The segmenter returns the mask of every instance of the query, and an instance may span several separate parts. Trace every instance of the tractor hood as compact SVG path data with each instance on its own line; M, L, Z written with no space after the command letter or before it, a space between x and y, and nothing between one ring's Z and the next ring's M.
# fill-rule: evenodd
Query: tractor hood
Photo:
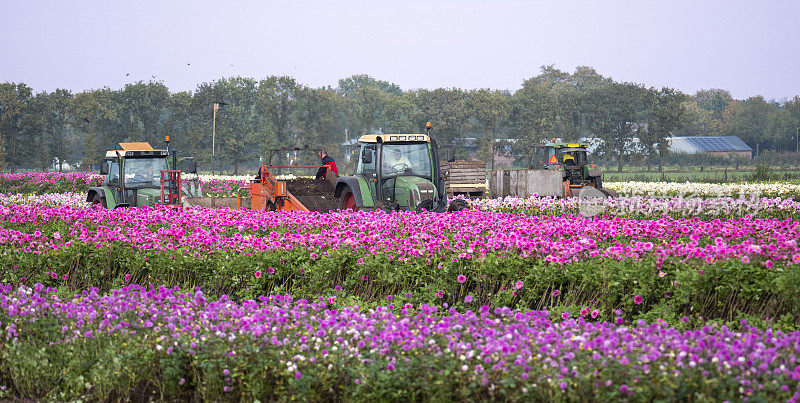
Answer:
M436 193L436 189L432 182L424 178L413 176L398 176L394 187L395 193L395 199L399 206L405 208L415 208L421 201L435 198ZM393 184L389 181L389 185Z
M137 201L136 205L142 206L146 205L151 206L155 205L160 204L161 200L161 191L159 187L158 189L152 188L139 188L136 193Z

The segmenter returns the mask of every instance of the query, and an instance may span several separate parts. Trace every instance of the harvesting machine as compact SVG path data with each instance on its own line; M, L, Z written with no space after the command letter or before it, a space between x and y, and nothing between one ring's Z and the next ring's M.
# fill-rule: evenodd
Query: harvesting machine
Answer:
M181 170L178 169L175 152L169 149L169 136L166 137L167 149L155 150L148 142L120 143L121 150L108 150L101 164L100 174L104 177L102 186L88 188L86 201L95 204L99 204L107 208L132 207L159 205L181 206L182 201ZM186 172L196 173L196 164L191 158L180 162Z
M238 190L249 189L251 200L239 199L236 204L256 210L275 210L328 211L336 209L397 211L404 210L443 212L461 210L468 207L465 200L456 199L448 207L444 181L439 160L439 148L436 141L427 134L379 134L362 136L359 140L358 164L355 175L335 177L329 170L325 179L300 178L279 181L272 171L276 169L328 167L319 165L272 165L272 156L280 152L304 150L317 151L309 148L279 149L270 153L269 164L261 167L258 174L249 186ZM445 160L454 161L453 151L449 150Z

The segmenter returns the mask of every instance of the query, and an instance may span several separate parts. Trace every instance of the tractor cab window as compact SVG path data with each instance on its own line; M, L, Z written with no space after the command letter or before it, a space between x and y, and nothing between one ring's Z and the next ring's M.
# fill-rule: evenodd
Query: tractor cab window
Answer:
M105 164L110 164L108 176L108 184L114 186L119 186L119 163L116 161L104 161Z
M568 151L562 152L562 162L566 165L576 165L580 166L585 164L586 158L586 151L572 150Z
M411 175L425 177L432 177L431 170L430 156L427 143L401 143L399 144L384 144L382 151L382 170L385 175Z
M532 161L532 166L544 166L548 164L548 158L549 160L548 151L548 147L536 147L534 150L534 161Z
M149 186L160 185L161 170L168 170L166 159L162 158L131 158L125 160L125 184L132 187L139 186Z
M556 151L554 147L545 147L545 158L543 164L544 165L551 164L555 164L559 162L556 156Z
M357 169L357 174L372 174L376 173L376 161L377 159L375 154L376 146L373 144L361 144L361 148L359 153ZM370 156L368 164L364 162L364 156L366 155Z

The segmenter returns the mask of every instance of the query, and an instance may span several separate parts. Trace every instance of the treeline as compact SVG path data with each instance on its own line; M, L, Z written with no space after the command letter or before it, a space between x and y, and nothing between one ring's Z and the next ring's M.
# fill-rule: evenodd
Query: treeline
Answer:
M660 165L667 151L668 136L737 135L755 150L795 151L796 131L800 124L800 95L787 102L766 101L761 95L738 101L722 89L702 90L691 96L670 88L648 88L636 83L617 82L601 75L590 67L578 67L572 74L545 65L540 74L525 81L516 93L487 89L465 90L453 88L403 90L397 85L361 74L340 80L337 87L310 88L290 78L273 76L259 81L242 77L226 78L199 85L194 91L172 93L162 82L138 82L117 90L104 88L76 93L64 89L37 93L24 83L0 83L0 169L63 169L66 165L83 170L95 168L106 151L125 141L147 141L160 148L167 134L181 154L194 156L205 169L210 168L212 135L212 105L216 102L225 103L216 114L216 164L233 173L256 166L269 148L308 145L327 148L333 156L341 157L346 150L342 143L368 132L423 132L427 121L433 122L432 134L443 142L456 144L461 158L471 153L484 160L498 154L528 155L532 146L554 137L568 141L591 137L599 143L595 158L614 165L651 163Z

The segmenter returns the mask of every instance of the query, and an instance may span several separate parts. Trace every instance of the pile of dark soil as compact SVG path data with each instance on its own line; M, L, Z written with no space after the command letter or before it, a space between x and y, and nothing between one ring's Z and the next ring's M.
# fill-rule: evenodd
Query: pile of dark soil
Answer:
M287 181L287 190L305 206L309 211L324 212L337 209L341 207L341 200L334 198L334 189L332 184L326 180L317 180L309 178L299 178L293 180Z
M334 189L331 183L326 180L317 180L310 178L299 178L287 181L287 190L295 196L314 195L328 195L333 196Z

